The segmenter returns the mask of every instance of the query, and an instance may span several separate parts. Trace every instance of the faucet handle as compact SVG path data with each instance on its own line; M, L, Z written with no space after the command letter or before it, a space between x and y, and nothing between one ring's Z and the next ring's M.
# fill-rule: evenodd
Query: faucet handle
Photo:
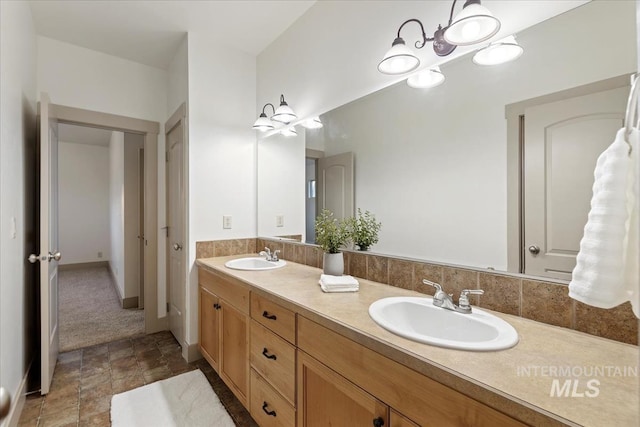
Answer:
M277 249L273 252L272 257L272 261L277 262L279 259L278 255L281 251L278 249Z
M466 296L470 294L475 295L482 295L484 294L484 290L478 289L465 289L461 291L461 296Z
M442 288L440 284L427 280L428 279L423 279L422 283L433 287L436 289L436 292L442 292Z
M270 255L271 253L271 252L270 248L266 247L265 248L265 252Z
M465 289L461 291L461 294L458 303L459 308L470 311L471 310L471 306L469 302L468 295L472 294L473 295L482 295L484 294L484 290L478 289Z

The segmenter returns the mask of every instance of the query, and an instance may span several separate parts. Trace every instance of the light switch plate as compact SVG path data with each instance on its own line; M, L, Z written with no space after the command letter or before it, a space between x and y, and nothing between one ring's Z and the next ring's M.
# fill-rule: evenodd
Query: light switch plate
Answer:
M276 226L279 227L283 227L284 225L284 215L277 215L276 218Z
M232 216L228 215L224 215L223 218L223 229L231 229L232 227Z

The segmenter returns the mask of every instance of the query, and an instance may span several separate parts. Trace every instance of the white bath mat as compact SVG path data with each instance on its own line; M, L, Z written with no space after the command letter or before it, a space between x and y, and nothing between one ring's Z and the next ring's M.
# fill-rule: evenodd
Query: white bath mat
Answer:
M199 370L194 370L168 379L147 385L113 396L111 403L111 422L113 427L145 427L149 426L160 427L206 426L235 427L234 423L214 392L203 373Z

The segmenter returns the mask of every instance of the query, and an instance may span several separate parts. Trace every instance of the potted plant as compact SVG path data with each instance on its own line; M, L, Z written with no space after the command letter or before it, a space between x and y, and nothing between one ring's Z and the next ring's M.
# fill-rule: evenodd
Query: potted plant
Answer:
M316 242L324 252L323 261L323 272L326 274L339 276L343 274L344 270L344 261L342 252L340 252L340 248L346 244L350 237L348 225L348 221L336 219L331 211L324 209L316 219L315 224Z
M350 238L360 251L366 251L373 245L378 242L378 233L381 228L381 222L377 222L375 216L367 210L363 215L360 208L358 208L358 213L357 217L349 219Z

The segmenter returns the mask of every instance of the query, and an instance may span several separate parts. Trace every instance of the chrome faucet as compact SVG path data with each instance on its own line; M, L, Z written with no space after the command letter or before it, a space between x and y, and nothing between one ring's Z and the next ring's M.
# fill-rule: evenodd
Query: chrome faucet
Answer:
M469 302L468 295L472 294L476 295L480 295L484 294L484 291L479 289L465 289L461 291L461 293L457 306L453 301L453 294L448 294L444 292L439 284L425 279L422 280L424 284L434 287L436 291L433 297L433 305L446 309L466 314L472 313L472 308Z
M278 249L272 252L271 252L270 248L266 247L265 246L265 250L260 252L259 255L264 256L265 256L266 261L276 262L280 260L279 259L278 255L281 251Z

